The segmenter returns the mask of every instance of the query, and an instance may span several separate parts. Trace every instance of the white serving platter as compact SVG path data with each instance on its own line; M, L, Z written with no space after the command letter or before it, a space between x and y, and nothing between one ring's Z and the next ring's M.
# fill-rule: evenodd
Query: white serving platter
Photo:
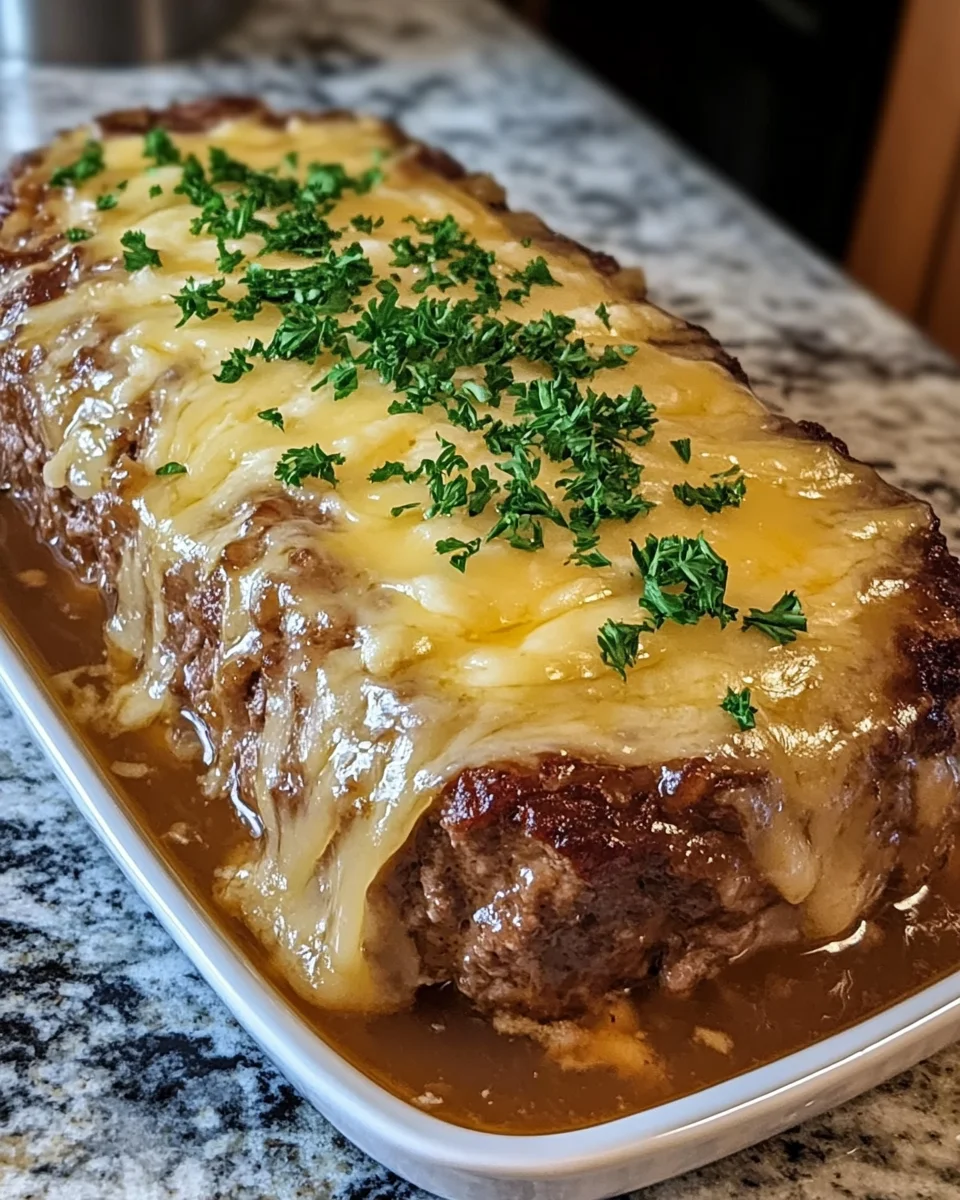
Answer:
M960 971L846 1031L728 1081L652 1109L591 1128L552 1135L514 1136L485 1133L452 1126L394 1097L349 1064L318 1037L276 989L258 973L190 895L125 810L117 792L82 743L19 648L0 629L0 682L50 759L70 795L146 903L232 1013L291 1083L357 1146L405 1178L448 1200L595 1200L641 1187L722 1157L847 1100L931 1054L960 1035Z

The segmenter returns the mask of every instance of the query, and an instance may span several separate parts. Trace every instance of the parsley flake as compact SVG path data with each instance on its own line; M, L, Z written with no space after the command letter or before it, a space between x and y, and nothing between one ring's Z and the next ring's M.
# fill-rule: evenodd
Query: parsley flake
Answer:
M320 478L334 487L338 481L333 467L345 463L344 456L338 453L328 454L317 443L313 445L288 449L281 457L276 466L275 477L289 486L300 486L307 477Z
M382 226L385 219L381 216L374 221L372 217L359 214L351 218L350 224L357 230L367 234L372 234L373 230Z
M468 482L466 476L460 473L468 465L453 443L436 434L442 450L436 459L423 459L415 472L408 472L405 478L409 481L421 477L426 480L431 502L423 514L427 520L438 515L447 515L467 503Z
M507 278L520 286L508 290L505 297L509 301L520 303L529 296L533 286L543 286L556 287L561 286L558 281L553 278L546 261L541 255L532 260L521 270L508 273Z
M807 632L807 621L799 599L794 591L787 591L770 610L763 610L751 607L747 616L743 618L742 624L744 631L755 628L782 646L796 640L797 632Z
M217 269L225 274L232 273L244 260L245 256L243 250L228 251L222 238L217 239L218 250Z
M165 464L156 470L155 474L158 476L168 476L186 474L187 470L186 466L176 461L170 461Z
M755 717L757 709L751 705L751 692L749 688L745 688L738 692L728 686L725 698L721 702L720 707L733 717L741 731L751 730L756 726Z
M691 440L688 438L680 438L682 439L671 440L670 444L676 452L679 457L685 464L689 464L691 457Z
M359 385L358 373L356 363L350 359L345 359L334 366L321 380L321 384L331 383L334 390L334 400L341 400L356 390Z
M198 283L190 276L179 293L171 297L181 310L182 316L176 327L180 328L192 317L202 320L209 319L220 311L218 307L213 307L214 303L223 304L228 303L221 292L225 279L217 278L205 283Z
M370 482L384 482L395 477L406 477L407 473L407 469L404 463L396 461L388 461L368 474L368 478Z
M79 227L70 227L65 230L65 235L68 241L72 243L78 243L89 239L93 236L93 232Z
M339 326L333 317L320 315L316 309L308 304L298 303L283 308L284 315L270 342L262 351L264 359L268 361L275 359L289 360L298 359L312 364L324 349L335 345L339 347L342 337Z
M479 304L485 309L499 307L500 293L491 269L495 259L494 253L484 249L464 231L452 215L448 214L442 218L422 220L410 214L404 221L413 225L421 235L426 235L424 240L416 241L409 236L398 237L389 243L394 255L390 265L405 268L413 267L424 269L411 289L417 294L425 292L431 286L442 291L473 280ZM436 269L441 262L444 270Z
M467 561L480 550L482 539L478 537L468 542L452 537L437 541L436 550L439 554L444 555L456 551L451 554L450 563L454 568L462 573L465 571Z
M597 635L602 661L618 673L625 682L626 668L635 666L639 653L639 641L641 633L650 630L646 624L632 624L608 619L600 628Z
M737 610L725 602L728 566L701 534L696 539L671 534L661 539L649 534L642 548L631 542L633 556L645 585L639 604L650 613L654 627L658 629L668 620L681 625L692 625L706 617L717 618L722 628L736 617Z
M739 507L746 493L746 479L741 473L731 478L731 472L727 471L719 475L710 476L718 481L713 484L694 486L687 482L673 486L673 492L676 498L687 507L701 506L707 513L715 514L728 507Z
M275 224L271 225L265 223L260 230L264 239L264 244L260 253L285 252L304 257L320 257L328 251L332 241L339 239L342 235L331 227L313 208L297 208L281 210L277 215Z
M257 313L265 302L282 307L295 304L310 307L317 316L335 315L347 311L354 298L373 278L372 266L359 243L353 243L340 253L331 249L317 262L302 268L267 268L258 263L252 263L241 280L249 293L233 307L235 320L248 319Z
M611 329L610 322L609 313L605 303L601 302L595 310L595 314L609 331Z
M301 198L307 203L318 204L330 203L339 200L347 189L362 193L368 190L373 185L366 180L353 179L347 172L342 164L313 162L308 166L306 179Z
M509 477L504 487L505 498L496 505L499 519L485 537L487 541L504 536L514 548L526 551L536 551L544 546L543 518L561 527L568 525L564 515L535 481L539 475L542 459L533 456L525 447L517 444L508 460L497 463L497 467Z
M162 166L181 163L181 154L166 131L161 128L156 128L149 131L144 137L143 157L153 159L156 166Z
M68 184L79 184L103 171L105 167L102 143L92 139L87 140L79 157L72 163L57 168L50 177L50 184L54 187L63 187Z
M472 517L480 515L497 493L501 490L500 485L491 475L488 467L485 465L471 470L472 489L468 492L467 503L468 515Z
M116 208L119 202L118 197L112 193L102 193L96 197L95 205L98 211L106 211Z
M124 265L127 270L132 272L145 267L158 267L162 266L160 255L156 250L148 246L146 242L146 235L140 230L129 230L120 238L120 244L125 248L124 259Z
M163 194L163 187L157 184L153 184L150 188L148 193L150 198L155 198Z
M245 373L253 370L253 364L248 360L253 350L246 350L242 348L234 348L228 358L222 361L220 373L213 376L214 380L226 384L231 384L239 381Z
M258 418L269 423L282 431L284 430L284 420L282 415L277 407L273 407L257 412Z

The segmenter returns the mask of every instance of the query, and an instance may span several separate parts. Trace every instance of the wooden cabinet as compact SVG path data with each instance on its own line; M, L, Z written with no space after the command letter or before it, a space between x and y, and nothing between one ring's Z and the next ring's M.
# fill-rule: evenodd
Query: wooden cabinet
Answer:
M960 0L908 0L869 168L847 260L849 271L880 297L928 330L933 338L960 356Z

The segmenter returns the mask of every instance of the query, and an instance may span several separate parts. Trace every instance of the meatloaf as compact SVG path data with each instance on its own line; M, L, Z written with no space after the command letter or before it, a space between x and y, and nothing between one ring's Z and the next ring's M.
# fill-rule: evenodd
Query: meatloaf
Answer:
M218 899L259 937L291 984L319 1006L364 1012L406 1007L423 984L452 983L485 1011L545 1019L577 1014L612 990L653 982L679 993L757 948L840 937L893 890L917 887L947 854L957 806L960 576L928 506L891 487L817 426L789 422L762 407L737 364L704 333L650 304L640 275L551 232L533 216L508 210L501 189L379 121L344 113L276 114L254 100L222 99L111 114L15 164L0 201L0 467L4 484L46 542L107 598L108 694L97 717L119 732L190 719L206 749L204 789L243 816L250 837L218 874Z

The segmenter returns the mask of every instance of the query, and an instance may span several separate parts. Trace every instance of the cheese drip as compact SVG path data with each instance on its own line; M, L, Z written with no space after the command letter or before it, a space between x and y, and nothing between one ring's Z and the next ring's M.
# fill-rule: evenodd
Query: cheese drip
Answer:
M628 525L606 522L599 545L613 565L599 570L570 564L570 533L547 524L544 548L531 554L492 540L459 573L435 549L438 539L483 536L491 519L390 509L425 497L423 485L369 481L370 472L389 459L413 465L436 454L438 431L473 465L496 465L481 436L448 424L441 410L388 415L395 393L365 371L354 394L335 402L330 385L314 388L332 362L261 361L229 387L212 378L235 347L271 338L280 316L269 304L250 322L236 323L228 312L182 324L171 297L190 279L216 278L216 240L188 231L197 210L174 191L181 174L176 164L147 170L140 136L106 140L104 173L50 196L58 225L94 231L78 249L86 268L65 295L27 310L16 335L19 346L45 349L31 379L50 449L45 481L86 499L111 486L120 430L138 430L137 463L122 485L137 520L125 546L109 637L138 664L134 677L118 689L113 718L124 729L171 717L176 659L170 648L169 577L188 570L196 581L222 579L219 674L242 673L279 645L283 662L259 673L264 721L239 774L229 730L211 784L233 792L260 832L248 858L225 873L223 895L271 947L294 986L320 1005L371 1011L401 1002L418 982L414 952L375 904L373 884L444 785L466 766L556 752L630 765L700 757L768 770L784 784L777 803L760 811L750 793L731 794L760 867L787 901L802 905L812 935L839 934L875 890L882 866L867 827L871 814L848 800L845 781L883 722L913 720L911 710L889 713L889 663L874 654L909 616L909 536L929 524L924 505L882 491L873 473L822 444L786 434L752 394L715 363L689 360L668 347L675 323L651 305L627 299L581 255L556 243L526 247L503 218L405 149L394 154L390 133L374 120L291 121L281 129L244 118L174 140L203 161L211 144L260 169L277 167L289 151L359 173L384 149L383 180L368 196L347 192L327 219L336 228L363 214L383 223L357 237L379 277L390 276L390 240L412 232L405 218L454 218L480 245L495 250L500 280L542 253L558 287L534 287L524 304L504 303L502 315L528 321L547 310L569 315L594 353L629 342L638 348L625 367L599 372L591 386L614 395L639 385L658 413L655 437L641 450L643 494L657 506ZM601 661L595 635L605 620L642 621L629 538L702 533L729 564L728 602L767 609L789 588L801 597L810 631L787 646L712 620L642 634L638 663L624 682ZM678 503L672 485L701 482L737 464L748 481L743 506L712 514ZM287 489L273 473L284 450L315 443L344 457L335 489L316 479ZM756 729L741 733L719 704L727 687L746 687L759 711ZM163 267L125 271L120 238L141 229ZM87 132L64 136L33 171L38 179L76 158ZM247 560L234 550L256 531L263 505L280 497L290 501ZM257 257L261 239L250 235L229 245L266 266L304 267L308 261L285 253ZM417 270L399 271L401 300L413 304ZM116 208L98 212L94 198L124 182ZM552 493L560 470L547 460L538 483ZM78 377L74 365L94 346L97 365ZM273 406L283 415L283 431L256 415ZM670 445L681 437L692 441L688 466ZM156 476L168 461L185 465L184 475ZM227 277L225 295L237 297L239 273ZM517 377L533 378L547 369L525 364Z

